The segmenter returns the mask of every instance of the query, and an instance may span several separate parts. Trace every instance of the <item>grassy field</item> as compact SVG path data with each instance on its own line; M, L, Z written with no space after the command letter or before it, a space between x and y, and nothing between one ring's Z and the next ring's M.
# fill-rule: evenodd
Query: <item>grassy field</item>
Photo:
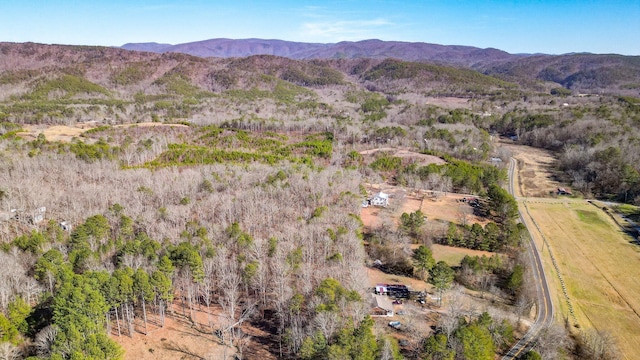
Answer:
M436 244L433 244L431 248L433 253L434 259L437 261L445 261L448 265L453 266L460 266L462 260L466 255L473 256L485 256L490 257L497 254L491 252L454 247Z
M556 317L560 320L568 318L572 324L576 320L579 328L594 328L607 331L614 335L624 358L629 359L636 358L640 343L640 248L632 244L630 240L602 210L586 202L578 201L527 202L530 214L532 215L549 245L543 245L542 238L533 224L529 225L539 248L542 252L550 285L555 292ZM549 247L556 260L575 314L575 320L569 314L567 302L563 295L558 277L550 258Z

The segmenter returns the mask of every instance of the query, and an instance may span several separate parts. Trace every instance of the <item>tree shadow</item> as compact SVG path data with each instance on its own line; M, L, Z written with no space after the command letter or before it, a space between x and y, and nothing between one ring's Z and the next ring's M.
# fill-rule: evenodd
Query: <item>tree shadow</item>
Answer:
M166 343L164 344L164 348L168 350L173 351L179 352L192 357L196 359L206 360L207 359L197 354L190 350L186 347L180 345L172 341L173 342Z

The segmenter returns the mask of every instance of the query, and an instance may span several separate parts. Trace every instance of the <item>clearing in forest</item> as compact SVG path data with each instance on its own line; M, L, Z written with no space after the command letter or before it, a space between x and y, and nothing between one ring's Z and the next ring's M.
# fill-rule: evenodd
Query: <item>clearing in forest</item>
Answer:
M486 251L463 248L443 245L438 244L434 244L430 247L433 253L433 256L436 261L445 261L448 265L453 266L460 266L462 259L467 255L472 257L477 256L481 257L483 256L490 257L496 255L496 253Z
M383 153L403 159L405 161L417 164L419 166L426 166L430 164L442 165L446 163L446 161L439 157L432 155L418 153L405 148L398 148L387 147L383 148L378 148L362 151L359 153L368 158L367 164L372 161L376 154Z
M469 198L476 196L451 193L445 193L404 188L384 184L386 185L373 185L367 186L371 195L375 194L380 191L390 194L389 206L385 208L370 206L361 210L361 218L366 229L372 229L386 223L396 226L402 213L410 213L420 210L427 218L426 227L433 231L444 226L444 232L449 222L470 225L474 223L479 223L483 226L487 224L489 220L474 214L474 208L468 203L460 201L465 197Z
M42 133L48 141L52 141L71 142L75 138L80 136L87 131L97 127L99 124L95 122L90 122L86 123L79 123L74 126L58 125L51 126L29 125L23 125L24 132L20 132L18 135L29 141L34 140ZM187 127L187 125L181 124L170 124L147 122L145 123L139 123L116 125L113 127L167 127Z

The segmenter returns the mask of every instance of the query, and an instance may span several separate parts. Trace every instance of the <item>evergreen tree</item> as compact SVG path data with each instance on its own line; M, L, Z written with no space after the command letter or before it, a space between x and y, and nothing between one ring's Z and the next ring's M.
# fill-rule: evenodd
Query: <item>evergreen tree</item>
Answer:
M429 276L428 283L432 284L438 290L439 294L439 303L441 303L442 294L444 290L446 290L450 288L455 276L455 272L447 263L443 261L439 261L433 268L429 270Z
M490 334L488 330L480 325L476 324L471 324L473 325L465 326L458 330L456 337L461 341L463 350L464 359L469 360L494 360L494 345Z
M104 315L109 308L102 294L95 286L97 282L81 275L69 275L67 279L63 281L54 298L52 306L54 324L60 329L57 334L52 347L52 358L91 359L121 359L122 351L117 344L107 337L104 331Z
M424 278L425 274L435 265L435 261L432 254L431 250L425 246L422 245L415 249L412 256L414 265L420 273L422 278Z
M430 360L453 360L456 352L449 348L447 344L447 336L444 334L437 334L427 338L424 344L424 350L426 355L425 359Z
M540 354L533 350L530 350L521 357L520 360L542 360L542 358Z

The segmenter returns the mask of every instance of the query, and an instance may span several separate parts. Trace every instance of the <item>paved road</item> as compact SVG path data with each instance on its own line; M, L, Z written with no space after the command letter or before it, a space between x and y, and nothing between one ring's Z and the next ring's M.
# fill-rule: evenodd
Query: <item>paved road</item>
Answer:
M553 320L553 305L548 285L538 250L532 237L530 235L527 247L531 255L531 262L532 273L536 284L537 300L536 304L538 310L536 320L524 337L517 342L502 359L504 360L511 359L516 359L532 348L536 341L541 331L550 325ZM509 168L509 184L508 189L509 193L515 196L516 160L511 157ZM520 221L526 225L522 212L520 212Z

